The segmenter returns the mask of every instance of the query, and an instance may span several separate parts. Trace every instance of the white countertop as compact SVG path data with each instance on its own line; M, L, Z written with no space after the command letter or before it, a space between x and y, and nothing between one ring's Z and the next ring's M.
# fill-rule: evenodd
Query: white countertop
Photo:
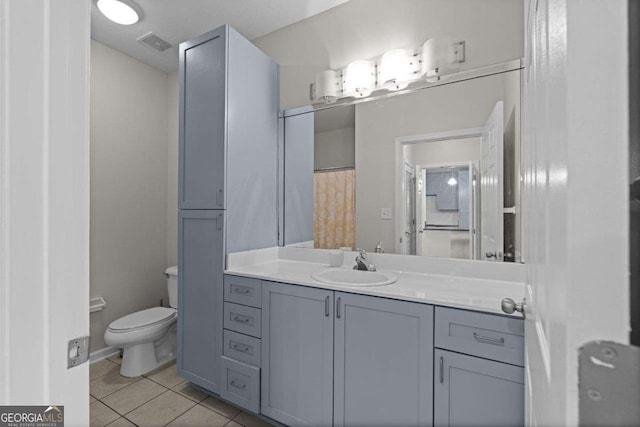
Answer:
M370 287L355 287L326 284L313 279L311 274L329 267L327 263L284 259L275 251L267 256L256 256L246 257L240 262L230 262L225 274L235 275L286 283L358 294L376 296L456 308L480 311L498 314L504 314L501 309L501 300L506 297L519 301L524 296L524 284L520 282L462 276L403 271L392 269L378 269L382 272L388 271L398 275L398 280L391 285ZM344 266L338 268L351 269L350 262L346 256Z

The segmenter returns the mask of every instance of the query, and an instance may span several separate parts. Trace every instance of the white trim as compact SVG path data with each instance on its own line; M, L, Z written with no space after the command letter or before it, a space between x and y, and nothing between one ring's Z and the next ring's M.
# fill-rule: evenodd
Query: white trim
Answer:
M9 291L8 287L9 279L10 252L8 248L8 225L9 221L8 196L8 152L9 130L7 115L9 110L8 105L9 90L8 63L7 59L9 26L8 15L9 1L2 1L0 5L0 349L6 349L9 345ZM9 395L10 354L6 351L0 351L0 405L8 403Z
M93 352L90 355L89 363L92 364L105 359L121 353L121 349L119 348L109 346Z
M396 143L400 143L404 145L424 143L441 141L481 137L483 131L483 127L474 127L476 128L457 129L459 130L437 132L431 133L405 136L396 138Z
M397 190L401 187L404 180L404 165L403 146L416 144L450 140L473 138L480 137L484 129L483 127L476 127L447 131L403 136L395 138L394 142L395 150L395 183L394 192L396 219L403 208L402 191ZM399 239L403 235L402 224L396 220L394 230L394 246L396 254L401 254L402 246Z

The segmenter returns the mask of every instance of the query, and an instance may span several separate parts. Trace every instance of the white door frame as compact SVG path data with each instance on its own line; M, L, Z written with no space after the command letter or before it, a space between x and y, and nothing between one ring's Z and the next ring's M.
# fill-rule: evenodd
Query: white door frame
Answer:
M394 188L395 196L395 212L401 213L403 204L402 184L404 181L404 166L403 145L413 145L427 142L431 142L481 137L484 127L477 127L448 131L404 136L395 138L394 142L395 152L395 184ZM394 241L395 253L402 253L402 244L399 239L403 236L403 225L400 220L400 215L396 215L394 222Z
M89 90L90 2L82 0L0 0L0 404L49 405L64 405L66 426L89 425L88 363L67 370L67 342L71 339L89 335Z

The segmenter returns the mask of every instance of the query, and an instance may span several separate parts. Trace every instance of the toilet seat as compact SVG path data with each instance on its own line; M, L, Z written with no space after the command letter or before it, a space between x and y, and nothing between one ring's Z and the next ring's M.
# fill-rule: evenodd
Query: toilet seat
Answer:
M155 326L160 326L164 324L173 322L177 316L177 312L174 308L158 307L154 307L149 309L138 311L125 316L114 321L110 324L108 329L114 333L123 333L130 332Z

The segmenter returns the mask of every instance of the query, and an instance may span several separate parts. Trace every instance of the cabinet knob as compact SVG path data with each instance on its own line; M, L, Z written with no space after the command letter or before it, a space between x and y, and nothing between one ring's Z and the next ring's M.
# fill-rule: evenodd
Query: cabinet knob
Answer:
M509 298L503 298L501 304L502 311L508 314L512 314L515 312L520 312L524 318L525 317L526 299L521 303L516 303L513 299Z

